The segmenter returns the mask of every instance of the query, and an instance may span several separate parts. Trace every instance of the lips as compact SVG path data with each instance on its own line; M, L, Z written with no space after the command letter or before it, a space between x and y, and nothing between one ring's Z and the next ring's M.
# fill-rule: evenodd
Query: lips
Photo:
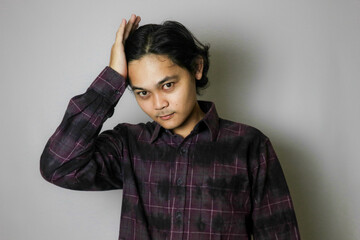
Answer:
M171 119L174 115L174 113L171 113L171 114L159 116L160 119L163 120L167 120Z

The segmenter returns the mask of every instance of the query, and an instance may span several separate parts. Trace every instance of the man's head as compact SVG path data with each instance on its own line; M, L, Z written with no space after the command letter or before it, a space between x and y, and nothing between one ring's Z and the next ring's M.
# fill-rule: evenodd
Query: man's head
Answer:
M206 75L209 67L208 52L208 46L205 46L195 39L191 33L182 25L176 22L166 22L162 25L155 25L153 24L145 25L136 30L127 40L125 46L125 51L128 64L128 82L135 94L136 100L144 112L166 129L170 129L174 132L185 137L190 132L198 121L200 121L204 114L198 104L196 95L200 88L204 88L208 84L208 79Z
M197 68L197 62L200 57L203 61L203 67L202 78L196 82L196 92L200 94L200 90L206 87L208 83L207 73L209 68L209 46L205 45L198 41L188 29L180 23L175 21L167 21L162 24L148 24L140 27L130 35L125 44L126 61L129 63L134 60L138 60L144 56L149 54L164 55L168 57L175 64L186 69L193 75ZM131 78L129 77L128 82L131 86Z

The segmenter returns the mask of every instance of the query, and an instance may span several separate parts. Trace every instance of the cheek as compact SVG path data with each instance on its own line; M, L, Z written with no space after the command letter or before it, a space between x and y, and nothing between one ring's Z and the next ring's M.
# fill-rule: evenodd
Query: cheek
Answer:
M168 98L172 106L176 107L178 109L183 107L186 102L185 103L186 98L186 94L185 94L181 92L177 92L172 94L170 94L172 95L168 97L170 98Z
M196 96L194 100L193 94L192 94L188 91L183 91L185 92L180 92L173 96L172 101L172 105L179 111L184 113L188 111L190 105L193 105L194 101L196 101Z

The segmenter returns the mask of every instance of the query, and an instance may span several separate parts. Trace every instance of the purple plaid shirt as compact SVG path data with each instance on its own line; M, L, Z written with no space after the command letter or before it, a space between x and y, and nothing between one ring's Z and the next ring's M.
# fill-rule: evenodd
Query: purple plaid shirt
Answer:
M173 134L154 122L135 124L119 124L112 130L108 130L99 134L104 121L112 115L115 106L126 88L125 79L110 67L106 67L99 75L86 92L71 99L62 122L47 143L41 158L40 165L41 174L47 181L65 188L79 190L100 190L123 189L123 196L119 239L134 240L181 240L225 239L230 240L250 239L251 234L256 239L300 239L297 223L291 198L281 167L269 139L258 130L252 127L219 118L214 103L199 101L200 106L206 114L186 138Z

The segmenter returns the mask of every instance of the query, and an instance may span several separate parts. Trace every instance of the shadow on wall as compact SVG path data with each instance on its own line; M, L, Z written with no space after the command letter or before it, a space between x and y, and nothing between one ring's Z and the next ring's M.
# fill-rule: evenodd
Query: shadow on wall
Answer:
M295 139L290 135L270 134L270 139L276 139L276 145L274 147L283 168L295 207L298 222L302 239L311 240L334 239L343 239L351 230L347 222L339 222L335 220L330 222L338 222L335 224L329 224L328 218L336 219L333 209L337 207L336 203L328 199L330 193L325 193L321 190L323 186L327 186L326 178L321 177L325 175L317 160L322 156L317 156L315 151L304 146L299 139ZM211 46L210 51L210 68L209 75L210 85L204 92L200 99L208 99L215 102L219 115L224 118L249 124L256 123L261 126L269 126L267 129L271 128L267 122L262 123L251 114L253 111L249 108L252 97L251 96L256 90L252 85L257 79L257 73L261 67L258 63L261 57L261 53L257 54L256 50L257 46L242 44L234 45L235 39L230 42L225 39L215 41L224 43L218 47ZM214 40L218 37L214 35ZM236 76L235 80L232 76Z
M321 198L325 197L316 193L312 193L310 189L314 187L307 184L310 182L315 183L316 181L320 185L318 177L316 174L318 171L318 167L316 164L316 157L308 155L311 150L307 149L302 149L301 146L289 144L290 140L288 141L284 138L277 142L276 151L284 172L294 204L300 232L302 239L316 240L323 239L330 239L328 238L324 238L325 234L320 231L321 227L321 219L319 209L315 209L314 206L321 204ZM341 239L341 237L339 236L333 239ZM331 209L326 210L331 212ZM323 206L326 207L325 203Z
M245 112L249 105L249 102L253 81L256 81L257 65L256 60L257 60L255 48L253 52L246 44L239 40L237 45L233 38L232 41L216 39L216 42L221 42L222 46L215 46L211 45L210 50L210 54L209 87L205 90L202 98L206 99L210 99L215 102L218 111L221 117L236 121L240 120L245 123L250 122L251 118L247 117L251 115Z

